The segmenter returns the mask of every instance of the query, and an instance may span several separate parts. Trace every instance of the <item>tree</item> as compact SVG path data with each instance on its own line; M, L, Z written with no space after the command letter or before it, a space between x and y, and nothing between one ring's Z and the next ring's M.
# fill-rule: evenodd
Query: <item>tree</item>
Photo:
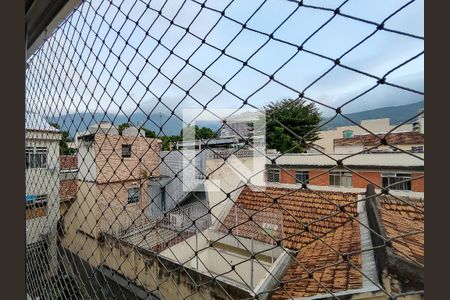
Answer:
M267 148L271 149L275 149L283 153L289 152L294 153L299 153L304 152L307 145L319 139L318 134L316 129L321 120L321 115L315 103L306 103L305 100L283 99L283 100L271 103L265 108L266 114L266 138Z
M128 123L123 123L118 126L118 131L119 135L122 135L123 130L125 130L125 129L130 127L131 125Z
M145 137L151 138L155 138L156 137L156 133L155 132L144 127L139 128L145 132ZM118 126L118 131L119 135L122 135L123 131L127 128L131 127L131 124L129 123L123 123Z
M194 127L190 126L184 127L180 132L180 136L183 137L185 133L187 137L193 137L195 133L195 138L198 139L204 139L217 138L218 134L209 128L207 127L203 127L199 128L199 127L200 126L196 125Z
M60 130L60 126L58 124L54 123L50 123L51 126L61 131L61 140L59 141L60 151L60 155L73 155L76 151L76 149L70 148L68 146L68 142L70 142L73 140L69 137L69 133L66 131Z

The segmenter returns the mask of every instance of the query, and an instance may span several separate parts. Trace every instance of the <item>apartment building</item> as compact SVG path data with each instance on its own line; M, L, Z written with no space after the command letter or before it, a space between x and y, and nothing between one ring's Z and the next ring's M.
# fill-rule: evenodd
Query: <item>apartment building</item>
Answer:
M406 193L424 193L424 168L423 153L417 153L413 156L406 153L370 153L353 156L335 154L328 156L320 154L287 154L277 158L275 164L267 164L266 179L268 183L295 185L299 186L303 183L307 183L312 189L315 186L322 188L327 187L331 189L352 190L359 192L363 191L369 183L373 183L378 189L389 187L390 190ZM338 168L336 163L341 160L349 170L342 167Z
M26 117L25 147L26 207L25 215L26 221L26 258L27 276L38 276L43 280L48 276L55 275L57 267L56 243L57 235L57 225L59 218L59 140L62 138L60 132L49 124L41 115L35 113L27 112Z
M358 135L349 135L342 138L334 139L333 141L334 153L339 154L346 154L366 152L390 152L403 151L415 153L420 153L424 152L424 133L414 132L398 132L390 133L386 136L385 134L380 134L374 135L370 134Z
M65 232L63 244L66 249L76 253L83 259L94 265L100 262L99 254L96 250L98 241L102 233L120 231L136 223L144 224L148 222L147 211L149 206L148 189L148 181L159 176L161 141L157 139L145 137L145 133L134 127L126 128L120 136L115 126L109 123L102 123L90 126L86 132L77 134L77 162L78 166L76 199L71 205L66 214L64 222Z
M404 124L398 127L394 125L390 124L390 118L384 118L380 119L365 120L361 121L360 126L353 125L349 126L342 126L335 128L337 129L329 130L319 131L319 140L314 143L323 148L325 153L333 153L334 149L334 140L348 136L359 135L365 135L371 133L379 134L380 133L386 133L391 131L396 132L409 132L413 131L413 124Z

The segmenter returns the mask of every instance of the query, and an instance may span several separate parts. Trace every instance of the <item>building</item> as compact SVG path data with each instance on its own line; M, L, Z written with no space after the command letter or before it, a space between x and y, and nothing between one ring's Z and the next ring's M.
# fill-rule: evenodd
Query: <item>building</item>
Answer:
M127 128L119 135L116 127L108 123L101 123L89 127L87 131L77 135L77 162L78 166L77 179L77 195L67 212L64 219L64 235L63 244L66 249L74 253L92 265L99 265L100 259L96 244L102 233L121 231L132 225L148 223L147 211L149 206L148 189L148 181L159 176L161 141L157 139L145 137L145 133L133 127Z
M353 125L349 126L342 126L335 128L337 129L329 130L319 131L319 139L314 143L316 144L324 149L325 149L325 153L333 153L334 149L334 145L333 141L336 139L342 138L348 135L364 135L369 133L373 133L377 134L390 132L392 129L394 133L395 132L410 132L414 130L412 124L405 124L398 127L390 124L390 118L385 118L381 119L365 120L361 121L360 126Z
M59 191L60 201L60 214L62 218L70 206L75 200L77 195L78 183L77 177L78 169L77 155L60 155L59 159L60 171L60 186Z
M220 220L200 232L196 231L189 236L183 235L181 231L171 236L165 235L161 227L156 231L142 235L134 233L121 236L105 236L105 242L99 247L106 253L103 267L104 273L131 279L136 278L144 291L149 291L161 298L179 298L180 293L195 299L237 299L258 297L258 299L329 299L337 297L348 299L390 299L385 291L394 296L403 293L409 293L406 299L422 299L424 255L423 248L423 199L415 198L400 199L386 196L375 196L373 188L368 188L365 195L356 193L298 189L282 187L260 187L243 185L233 197L232 202L221 216L213 216ZM393 242L387 246L380 244L389 240ZM120 268L125 261L130 267Z
M419 112L422 112L418 117L416 121L413 124L413 131L418 132L423 134L424 132L424 116L423 109Z
M390 133L386 136L385 134L379 134L375 135L369 134L349 136L333 140L334 153L339 154L346 154L368 152L386 152L405 151L415 153L420 153L424 152L424 134L419 132L398 132ZM384 138L385 142L382 142Z
M60 214L59 213L60 200L59 197L59 141L61 138L61 133L53 127L41 116L35 113L27 112L26 117L25 147L26 207L25 215L26 221L26 259L27 276L33 277L37 280L44 281L57 274L57 226Z
M423 153L416 153L415 156L405 153L371 153L369 154L359 154L355 156L351 156L340 154L335 154L328 156L320 154L287 154L276 158L275 164L267 163L266 180L269 183L293 185L299 186L305 183L312 188L317 187L321 188L326 187L336 190L353 190L357 192L361 192L365 190L367 184L372 183L379 189L388 187L395 192L410 193L424 193L424 168ZM345 167L337 167L340 159Z

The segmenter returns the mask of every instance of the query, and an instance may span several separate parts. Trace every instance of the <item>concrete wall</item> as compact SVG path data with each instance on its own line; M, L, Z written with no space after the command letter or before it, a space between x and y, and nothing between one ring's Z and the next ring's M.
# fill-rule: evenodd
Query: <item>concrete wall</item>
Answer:
M367 146L363 147L363 146L364 145L360 144L358 145L338 146L334 146L334 153L340 154L344 154L359 153L362 151L368 150L372 150L373 147L371 146ZM398 144L394 145L394 143L392 146L407 152L411 151L413 147L416 147L421 146L425 149L424 144ZM396 149L392 147L387 145L381 145L374 149L373 150L376 151L393 151Z
M26 238L27 244L35 242L40 239L40 236L56 230L56 225L59 218L59 154L59 134L40 132L34 132L32 133L26 132L26 147L47 147L47 168L41 168L25 169L26 185L26 195L47 195L47 215L43 217L28 219L26 222Z
M97 266L100 262L97 240L98 235L97 222L97 217L100 212L96 200L98 197L98 193L97 186L91 182L78 181L77 198L68 209L64 218L64 231L65 233L62 239L62 246L78 256L92 265Z
M97 172L95 162L96 153L95 152L94 141L80 141L79 143L77 155L78 173L78 180L88 181L93 182L96 180Z
M186 268L182 268L176 263L170 261L160 256L157 259L154 254L146 250L140 249L128 244L106 236L104 241L100 246L101 254L101 258L105 266L114 270L118 273L141 286L145 289L160 294L162 299L184 299L189 296L189 299L231 299L249 298L250 294L224 282L212 282L211 278L194 270Z

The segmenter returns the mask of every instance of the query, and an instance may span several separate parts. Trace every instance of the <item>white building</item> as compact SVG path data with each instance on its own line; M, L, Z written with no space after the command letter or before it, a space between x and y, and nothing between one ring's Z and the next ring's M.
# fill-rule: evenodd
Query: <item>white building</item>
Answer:
M345 135L362 135L369 134L369 131L376 134L389 132L396 126L390 124L390 118L384 118L380 119L365 120L361 121L361 127L355 125L349 126L342 126L332 130L320 131L319 134L319 139L314 143L316 144L324 149L326 153L333 153L334 149L333 140L346 137ZM413 131L413 124L405 124L398 127L392 132L409 132Z
M26 147L25 151L26 159L25 165L26 181L26 234L27 256L27 268L31 266L32 262L31 258L39 259L38 263L42 264L41 260L48 261L51 270L56 271L56 243L57 225L60 217L59 210L60 203L59 194L59 140L62 138L60 132L49 124L42 116L32 113L26 113L26 132L25 139Z

